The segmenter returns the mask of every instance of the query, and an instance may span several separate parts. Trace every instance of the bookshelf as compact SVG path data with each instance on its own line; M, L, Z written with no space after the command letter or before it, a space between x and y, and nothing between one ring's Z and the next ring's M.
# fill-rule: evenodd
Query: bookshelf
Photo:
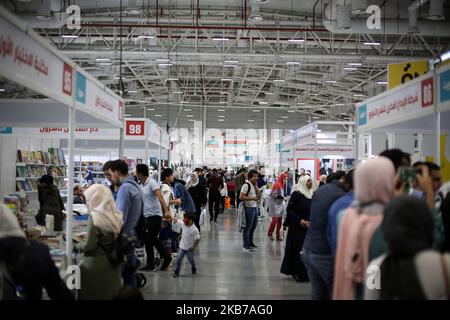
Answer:
M63 151L61 149L53 148L48 148L48 152L41 151L17 150L16 169L16 191L23 191L29 193L36 193L39 179L43 175L48 174L53 176L55 185L61 190L65 188L65 180L67 177L67 165L65 160Z

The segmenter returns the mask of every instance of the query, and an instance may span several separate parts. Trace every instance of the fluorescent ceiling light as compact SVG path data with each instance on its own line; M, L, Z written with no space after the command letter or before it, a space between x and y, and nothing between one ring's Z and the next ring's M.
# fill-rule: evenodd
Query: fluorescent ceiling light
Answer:
M329 83L337 83L337 81L335 80L327 80L324 82Z
M0 88L0 92L5 92L5 89L4 88Z
M266 105L269 103L265 101L260 101L259 104L262 105Z
M297 61L287 61L286 64L289 65L298 65L301 63Z
M387 85L389 83L386 81L378 81L377 84L383 85Z
M187 120L193 122L196 120L192 119Z
M354 94L354 97L362 97L365 95L361 94Z
M225 116L223 115L218 115L218 118L225 118Z
M185 109L183 110L187 112L192 111L192 109Z
M162 115L160 114L157 114L153 116L157 117L162 117Z
M382 44L379 42L364 42L364 45L378 46Z
M78 35L62 35L62 38L78 38Z
M349 66L362 66L362 63L348 63Z
M113 64L110 62L101 62L97 65L102 66L110 66Z
M300 103L299 101L298 105L301 106L305 106L307 104L305 103Z
M277 120L278 123L283 123L285 121L283 120Z
M226 104L228 102L226 101L221 101L218 103L222 104Z
M349 71L355 71L358 69L354 67L345 67L342 69Z
M181 94L184 92L178 91L174 91L173 94Z
M316 93L311 93L308 95L313 96L317 96L320 94Z
M270 92L266 92L265 95L274 95L274 93Z
M180 79L176 78L168 78L167 81L177 81Z
M218 109L218 112L225 112L225 109Z
M218 119L219 122L224 122L224 119Z
M192 115L186 115L186 117L191 118L195 116Z
M441 61L445 61L450 59L450 50L440 55L440 57Z
M335 106L345 106L345 104L343 103L339 103L335 104Z
M164 62L162 63L166 62L166 63L170 62L170 59L164 59L160 58L162 59L156 59L157 62Z
M280 118L284 119L288 119L288 116L283 116Z
M156 109L152 108L147 108L148 111L154 111Z
M229 41L229 38L223 37L216 37L212 38L214 41Z
M137 90L128 90L128 93L136 93L139 91Z
M257 109L253 109L252 112L260 112L262 110Z
M273 82L283 82L286 80L282 79L274 79Z
M322 132L322 130L321 129L317 129L316 132Z
M303 43L304 41L304 39L289 39L288 42L293 43Z
M252 119L248 119L248 122L254 122L256 120Z
M131 117L133 115L129 114L125 114L125 117Z
M297 111L293 110L289 110L286 112L291 113L295 113Z
M232 81L232 79L230 78L222 78L221 81Z
M116 76L112 79L117 80L121 79L119 78L121 77ZM126 80L126 78L124 77L122 77L122 80Z
M110 59L108 58L96 58L95 60L99 62L110 61Z
M161 63L157 65L160 67L169 67L173 65L170 63Z
M226 60L225 59L224 64L236 64L240 62L237 60Z
M150 35L140 35L139 34L138 39L154 39L154 36Z
M312 119L319 119L321 118L317 116L313 116Z

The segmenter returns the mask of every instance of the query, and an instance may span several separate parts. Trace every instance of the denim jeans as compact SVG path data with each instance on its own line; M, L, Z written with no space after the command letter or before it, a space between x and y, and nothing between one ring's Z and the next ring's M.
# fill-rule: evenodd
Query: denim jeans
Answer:
M333 278L334 268L333 259L332 255L320 255L314 254L306 250L303 250L302 257L308 272L309 279L311 284L311 300L330 300L332 296Z
M136 272L138 267L138 260L137 256L133 253L134 254L130 254L127 258L127 261L123 264L122 271L123 284L131 286L136 288L137 286Z
M194 271L196 267L195 263L194 254L194 250L185 250L181 248L180 248L178 252L177 260L176 263L176 267L175 272L178 273L180 272L181 266L183 260L185 255L186 255L191 265L192 270Z
M258 216L258 212L257 208L253 208L249 207L250 208L245 208L245 211L246 225L243 231L243 247L248 249L253 242L253 235L257 225Z

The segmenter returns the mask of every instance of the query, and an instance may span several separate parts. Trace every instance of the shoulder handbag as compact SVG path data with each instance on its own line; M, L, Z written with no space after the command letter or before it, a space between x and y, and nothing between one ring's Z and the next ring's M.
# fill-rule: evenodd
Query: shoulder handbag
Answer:
M445 260L445 258L443 254L440 255L440 256L442 271L443 269L444 280L446 291L446 296L447 300L450 300L450 279L448 274L447 267Z

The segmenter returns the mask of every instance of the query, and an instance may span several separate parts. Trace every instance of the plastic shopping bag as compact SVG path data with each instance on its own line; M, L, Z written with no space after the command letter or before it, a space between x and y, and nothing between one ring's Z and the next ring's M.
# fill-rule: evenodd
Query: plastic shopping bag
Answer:
M199 221L199 224L201 228L201 231L208 231L210 230L209 215L208 210L205 208L204 208L201 213Z

